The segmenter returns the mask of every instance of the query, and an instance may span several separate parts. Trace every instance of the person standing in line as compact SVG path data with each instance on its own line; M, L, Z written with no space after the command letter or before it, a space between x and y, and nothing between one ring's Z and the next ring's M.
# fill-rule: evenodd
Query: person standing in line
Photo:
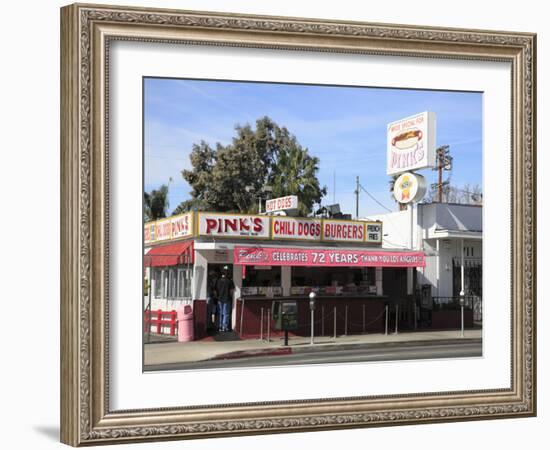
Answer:
M213 331L217 329L217 322L216 318L218 317L217 304L218 302L216 290L216 286L218 278L218 274L214 271L211 271L209 275L207 289L208 287L207 298L207 331Z
M230 319L231 315L234 285L232 280L228 278L228 270L225 266L221 276L216 283L216 290L218 298L218 307L220 316L219 331L222 332L230 331L231 327Z

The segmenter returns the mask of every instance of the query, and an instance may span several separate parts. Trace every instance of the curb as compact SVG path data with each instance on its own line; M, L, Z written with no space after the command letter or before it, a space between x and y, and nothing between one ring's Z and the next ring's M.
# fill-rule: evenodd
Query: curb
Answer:
M261 349L246 350L242 350L218 354L206 360L221 360L268 356L280 356L293 354L308 353L336 350L349 350L364 347L371 349L376 348L380 348L395 347L399 346L410 347L421 345L426 346L447 345L459 342L466 343L482 343L482 338L455 338L451 339L423 340L365 343L339 344L335 343L321 344L315 344L312 346L308 344L297 345L285 347L273 347Z
M306 353L323 351L328 350L349 350L361 347L376 348L399 347L409 347L421 345L425 346L446 345L460 342L465 343L482 343L482 338L454 338L452 339L422 340L404 341L377 342L369 343L337 344L338 343L307 345L293 347L293 353Z
M272 348L263 349L247 350L242 350L219 354L207 359L207 361L216 360L236 359L248 357L271 356L279 356L288 355L293 353L292 347L274 347Z

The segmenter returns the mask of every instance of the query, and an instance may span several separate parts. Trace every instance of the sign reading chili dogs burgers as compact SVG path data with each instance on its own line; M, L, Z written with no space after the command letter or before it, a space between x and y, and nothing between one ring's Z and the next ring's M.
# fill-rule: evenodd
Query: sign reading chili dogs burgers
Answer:
M291 217L272 217L272 239L290 239L316 241L321 241L321 231L322 223L320 219L293 218Z
M322 240L327 241L355 242L359 243L365 241L365 223L363 222L342 220L335 220L325 219L323 222L323 235Z
M436 151L435 135L436 125L436 117L434 112L424 112L419 114L402 119L388 124L387 131L387 174L391 175L413 170L432 167L435 167Z

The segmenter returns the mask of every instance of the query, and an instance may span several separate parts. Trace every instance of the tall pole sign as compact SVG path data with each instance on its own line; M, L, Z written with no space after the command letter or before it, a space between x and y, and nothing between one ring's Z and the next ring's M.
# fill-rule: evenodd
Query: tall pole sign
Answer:
M388 124L387 131L387 174L392 175L414 170L434 167L436 162L435 134L436 124L436 117L434 112L423 112Z
M426 111L388 124L387 131L387 174L393 176L398 175L394 183L393 193L396 200L402 204L412 204L421 200L426 192L426 182L424 177L412 171L435 167L436 163L436 150L435 141L436 119L435 113Z

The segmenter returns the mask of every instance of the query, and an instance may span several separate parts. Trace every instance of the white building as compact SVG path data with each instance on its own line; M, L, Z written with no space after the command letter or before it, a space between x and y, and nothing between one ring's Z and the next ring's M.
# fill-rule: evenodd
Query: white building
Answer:
M207 312L208 289L221 273L227 273L234 283L231 322L242 335L252 335L264 328L268 311L272 310L274 298L291 300L296 303L299 322L302 328L295 332L310 333L309 322L310 314L308 294L313 291L317 293L316 303L324 325L333 313L333 328L346 334L364 332L367 325L379 330L384 328L383 312L390 299L396 303L406 297L406 271L410 268L425 267L425 252L382 248L383 227L379 221L359 221L328 218L310 218L207 212L190 212L144 224L144 304L146 328L148 315L154 316L151 322L158 332L167 327L174 334L174 311L181 305L192 304L195 335L200 337L206 333L211 317ZM361 317L362 323L351 320L348 327L348 316Z
M427 204L418 204L411 209L379 215L369 216L369 220L379 220L383 222L383 248L422 250L426 255L426 267L417 269L416 285L431 285L431 296L442 298L457 297L461 290L461 271L464 270L464 296L481 298L482 292L482 219L483 207L475 205L440 203L431 203ZM412 289L412 275L408 283Z

